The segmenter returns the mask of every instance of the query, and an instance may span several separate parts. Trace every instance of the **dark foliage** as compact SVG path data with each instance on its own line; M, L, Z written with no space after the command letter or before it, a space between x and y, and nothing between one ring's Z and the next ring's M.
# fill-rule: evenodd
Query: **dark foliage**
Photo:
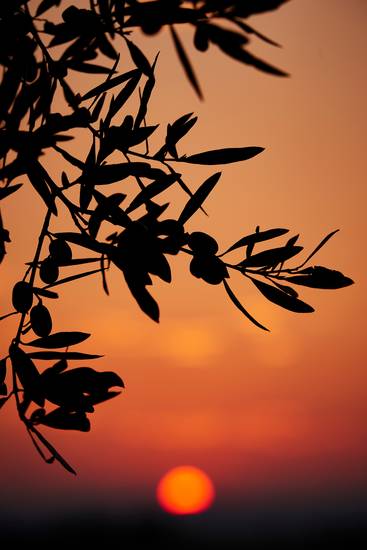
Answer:
M79 331L53 332L52 300L59 299L54 287L96 274L100 275L104 291L108 294L107 271L117 267L142 311L155 321L159 320L159 307L150 290L155 276L167 283L171 282L170 256L182 253L189 255L191 275L209 284L223 285L231 301L255 326L269 330L249 313L234 294L229 282L231 272L236 271L253 284L266 299L288 310L299 313L313 312L313 308L300 299L292 285L320 288L343 288L353 282L339 272L320 266L304 267L335 232L328 234L299 266L288 266L304 249L296 243L298 236L292 237L284 244L257 250L259 243L267 244L289 232L283 228L260 230L242 237L221 254L216 240L207 233L186 231L185 224L200 210L220 179L220 171L210 175L194 192L174 166L187 164L218 165L249 160L263 151L262 147L234 147L187 154L179 153L180 141L198 121L191 112L168 124L164 141L155 153L150 153L151 138L159 125L149 125L146 120L151 96L154 90L156 58L152 63L131 38L136 27L151 36L168 26L178 58L189 81L199 97L203 96L198 78L179 36L178 27L183 24L193 28L193 47L202 52L216 46L227 56L271 75L285 76L285 72L252 55L247 48L252 37L277 45L247 23L248 16L277 8L286 1L184 0L91 0L88 7L70 6L64 10L62 0L14 1L0 4L0 60L3 70L0 92L0 179L0 201L18 191L22 185L17 179L23 177L45 205L46 213L33 259L27 263L24 278L13 285L12 293L13 311L2 316L19 315L18 330L11 343L8 356L0 360L0 408L14 395L19 416L37 449L47 463L57 461L71 473L75 471L41 433L40 426L58 429L88 431L95 406L119 394L116 388L124 388L121 378L113 372L98 372L89 366L71 368L72 361L97 359L98 355L77 351L72 347L85 341L90 335ZM177 220L166 215L168 202L158 202L171 186L177 186L189 197ZM70 86L69 76L74 72L95 74L96 84L83 95ZM90 146L81 159L68 149L68 142L74 140L74 130L81 130L90 136ZM66 208L74 225L74 231L55 233L52 229L53 217L58 216L60 203ZM56 181L47 170L47 152L60 154L66 168ZM0 216L0 263L4 258L10 237ZM63 112L55 112L55 93L61 91L66 104ZM123 184L128 180L136 181L136 195L128 197ZM137 111L133 114L128 106L131 97L139 98ZM121 68L120 56L135 67L124 72ZM236 251L236 262L226 262L223 257ZM64 267L77 268L73 275L64 276ZM6 385L8 368L12 389ZM103 238L111 224L114 231ZM54 363L44 369L43 360ZM79 256L82 248L90 257ZM51 11L55 22L46 19Z

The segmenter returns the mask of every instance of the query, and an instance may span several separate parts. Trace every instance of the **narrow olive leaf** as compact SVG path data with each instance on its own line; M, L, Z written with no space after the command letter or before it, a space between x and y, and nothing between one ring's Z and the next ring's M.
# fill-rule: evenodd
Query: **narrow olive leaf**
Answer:
M75 475L77 475L75 470L71 466L58 452L53 446L34 426L29 428L33 434L35 434L40 441L44 446L50 452L52 456L48 460L51 464L53 461L55 458L66 470Z
M148 291L147 291L145 287L139 287L137 286L132 289L131 286L129 288L142 311L151 318L154 322L159 322L159 317L160 313L158 304Z
M64 189L69 187L70 186L70 182L67 175L64 171L63 171L62 170L61 179L62 186Z
M116 51L112 44L108 40L104 33L100 33L98 37L98 47L101 53L113 60L118 59L119 59L119 55Z
M46 414L46 412L45 408L39 408L34 410L33 411L29 417L30 423L36 424L40 418ZM45 455L42 453L43 458L45 458Z
M126 38L125 38L131 57L133 61L137 68L141 71L147 76L151 76L152 72L152 68L149 62L144 54L133 42Z
M110 119L117 114L119 110L123 107L126 102L131 96L135 90L140 80L141 76L141 72L140 71L130 79L119 93L118 93L110 107L109 113L108 114Z
M185 206L178 219L178 222L184 225L188 220L202 205L205 200L214 188L221 176L221 172L217 172L208 178L197 190L188 201Z
M186 53L177 33L172 25L169 26L174 45L178 56L184 70L188 79L198 96L202 101L203 95L201 91L200 86L192 66L190 61Z
M66 359L62 358L50 367L46 368L42 373L42 379L49 379L54 377L62 372L64 372L68 367L68 363Z
M78 168L83 171L85 166L85 163L84 163L77 158L72 155L68 152L61 148L57 145L54 145L53 148L62 155L65 160L74 166Z
M199 117L194 117L190 120L186 121L179 126L175 126L175 122L172 126L167 126L167 131L166 142L167 146L173 145L172 143L176 144L180 140L187 134L196 123Z
M326 289L337 289L346 287L354 284L354 281L348 277L344 276L341 272L320 266L313 266L300 271L298 275L287 277L284 278L291 283L313 288Z
M89 173L93 170L94 170L96 163L96 149L95 140L95 136L93 133L93 136L92 143L85 161L85 164L83 172L83 177Z
M246 258L250 257L252 254L254 250L254 248L256 243L255 242L250 242L246 248ZM260 231L260 225L256 226L255 233L259 233Z
M74 62L70 62L69 60L68 64L68 68L78 72L88 73L95 74L109 74L110 72L110 68L90 63Z
M263 41L267 43L276 47L281 47L281 45L263 34L241 20L234 17L229 19L245 32L248 34L253 34Z
M97 102L91 113L91 122L96 122L98 119L100 115L101 111L103 107L104 101L106 97L106 92L104 92Z
M159 159L163 159L166 153L170 153L177 161L178 157L176 147L177 142L186 134L187 134L197 121L198 117L194 117L191 121L190 119L193 114L192 112L182 116L173 123L167 125L167 129L165 143L156 153L153 158Z
M134 129L139 128L142 123L145 119L147 113L148 105L151 95L155 85L155 79L153 71L151 75L148 79L144 87L144 89L140 99L140 104L137 115L136 114L134 125Z
M11 242L9 231L5 229L3 223L1 213L0 211L0 264L5 257L6 251L5 243Z
M58 189L56 184L47 171L39 161L35 161L35 168L37 171L39 175L39 177L42 177L47 184L51 192L53 192Z
M149 212L148 212L143 216L139 219L139 222L143 224L143 226L146 222L149 226L153 222L154 226L159 217L166 211L170 204L170 203L159 204L152 202L149 206Z
M27 171L27 175L31 184L35 190L37 192L54 215L57 215L57 211L54 199L44 178L42 173L38 169L37 165L32 163L33 164L28 165Z
M6 197L17 191L23 184L19 183L11 186L0 188L0 200L2 200Z
M256 243L255 242L251 242L247 245L246 250L246 258L250 257L253 253L254 249ZM255 232L256 234L260 232L260 225L256 226Z
M41 296L52 299L56 299L59 297L57 293L52 291L47 290L43 288L35 287L33 287L33 291L37 296Z
M6 374L6 362L7 358L5 357L0 360L0 385L4 383L5 382Z
M171 139L175 140L176 142L180 140L191 128L197 121L198 117L194 117L194 118L190 120L193 114L193 112L184 115L175 120L170 126L169 131L167 128L167 134L169 134Z
M241 48L249 42L247 36L242 33L235 31L230 30L213 24L208 24L206 27L207 40L215 44L225 53L230 56L235 57L238 51L242 51ZM199 45L206 47L206 41Z
M80 210L85 213L88 209L93 195L93 185L88 185L84 182L86 181L81 181L79 192L79 200Z
M12 311L12 312L5 314L1 316L0 317L0 321L1 321L9 317L17 314L19 312L15 311Z
M107 280L105 272L107 268L105 266L105 256L103 255L101 255L100 260L100 266L101 270L102 282L103 289L107 296L108 294L109 296L109 291L108 287Z
M173 173L175 174L168 174L146 186L132 201L126 210L126 213L129 213L137 208L142 205L146 203L154 197L163 192L167 189L175 182L180 178L181 174Z
M26 174L27 170L26 164L20 160L18 155L17 158L10 162L6 165L0 168L0 179L3 180L7 179L9 183L15 178L21 175Z
M147 315L153 320L158 323L160 313L158 304L146 289L145 286L140 284L140 282L137 282L135 273L130 273L130 274L123 270L125 280L132 295L135 299L142 311Z
M157 254L153 257L149 263L149 273L157 276L161 278L164 282L170 283L172 279L171 270L169 263L163 253L161 254Z
M70 141L74 139L74 137L69 135L63 134L55 134L54 139L56 142L61 141L61 142ZM80 125L76 125L73 127L84 127L86 126L81 124Z
M81 101L85 101L85 100L95 96L117 86L122 83L140 74L140 69L134 69L125 73L114 78L109 79L103 83L95 87L82 96Z
M235 9L235 12L238 17L247 18L254 15L277 9L283 4L289 0L264 0L260 2L256 1L238 2Z
M0 108L1 110L1 120L5 120L5 116L8 112L15 98L20 84L18 75L16 70L7 70L2 74L1 91L1 95L2 103Z
M110 245L104 243L100 243L92 238L86 233L80 234L82 233L66 232L55 233L55 236L82 247L87 248L96 252L101 253L108 253L110 249Z
M45 67L41 67L40 72L40 76L38 82L39 84L40 96L38 100L31 110L29 119L29 123L33 131L35 123L41 117L44 119L49 115L51 110L51 106L57 87L57 79L50 76L47 69Z
M115 205L112 205L107 218L107 221L111 223L112 224L125 228L130 225L131 221L130 217L126 214L125 210L119 206Z
M39 383L40 375L35 365L29 356L19 346L12 344L9 349L9 353L13 369L25 391L30 399L42 407L44 404L44 396Z
M272 239L283 235L290 230L283 228L275 228L270 230L260 231L248 235L240 239L219 256L222 256L238 248L250 245Z
M26 355L32 359L43 360L59 360L63 359L68 360L91 360L103 357L102 355L92 354L81 352L74 352L66 351L68 352L52 351L38 351L36 352L30 352Z
M56 429L70 430L75 430L82 431L86 432L90 430L90 423L85 413L80 411L68 411L60 407L55 409L49 413L39 418L37 423Z
M193 196L193 193L183 180L182 177L179 177L178 179L178 183L185 193L191 197ZM168 164L167 163L167 167L171 174L176 174L175 170ZM203 212L205 211L202 208Z
M69 85L66 81L67 80L61 79L63 80L59 80L63 93L63 94L68 105L74 109L74 110L78 109L78 106L80 102L79 98L73 91Z
M97 270L93 270L66 277L58 280L58 281L48 284L43 290L70 282L74 281L78 279L82 278L99 273L100 273L101 269L95 269Z
M229 297L235 306L254 324L258 327L266 331L270 330L264 326L255 319L244 307L239 301L228 284L225 278L223 281L224 287Z
M106 220L116 224L125 227L130 223L130 219L126 214L124 210L119 207L119 204L125 199L126 195L121 193L116 193L106 198L102 193L95 191L94 196L98 203L98 205L90 217L88 225L88 230L92 238L96 238L102 222Z
M11 126L13 131L19 128L21 121L26 115L32 104L29 88L24 82L20 91L17 96L15 101L9 114L8 124Z
M120 55L118 53L117 56L114 61L113 65L111 68L110 72L107 76L105 82L102 84L105 85L112 79L112 77L115 73L120 59ZM97 100L98 102L98 96L101 94L97 94L94 98L89 108L89 110L94 105ZM80 102L84 101L81 97ZM107 93L105 92L101 92L105 95ZM121 75L119 76L123 76L125 75ZM93 53L96 54L96 52Z
M309 313L315 311L311 306L295 297L273 286L263 282L250 277L250 278L253 283L264 296L266 298L271 302L283 308L294 312L301 313Z
M179 161L194 164L212 165L233 163L248 160L262 152L265 148L253 146L255 147L226 148L208 151L180 158Z
M232 47L225 47L223 43L221 45L221 50L232 58L249 65L254 67L259 70L272 75L277 76L286 77L290 75L282 70L275 67L255 56L248 51L239 47L236 48Z
M109 391L109 392L101 394L97 394L94 396L90 398L90 402L93 406L111 399L121 394L121 392L119 391Z
M69 266L80 265L97 262L101 259L98 257L94 258L76 258L69 260L65 260L57 262L59 266Z
M110 388L116 386L121 387L125 387L124 383L120 376L116 373L111 371L105 371L103 372L98 372L98 377L99 383L105 387Z
M299 237L299 233L298 235L296 235L292 237L287 241L285 246L290 247L294 246L294 245L297 241Z
M272 284L273 284L281 290L286 293L296 298L298 297L298 292L290 286L281 284L277 281L273 279L271 279Z
M24 345L49 349L54 349L68 347L80 343L84 341L91 336L89 333L80 332L76 331L70 332L59 332L51 334L49 336L38 338L29 342L25 343Z
M146 162L127 162L125 163L120 163L100 166L96 167L88 177L97 185L106 185L120 181L130 176L135 176L148 177L153 174L157 173L159 174L163 173L160 169L158 172Z
M323 246L328 242L330 238L334 236L339 230L339 229L333 231L323 238L322 240L317 246L309 255L306 259L299 267L300 268L304 266Z
M60 6L61 0L42 0L38 7L36 11L36 17L38 17L46 11L52 7L56 6Z
M243 268L276 266L277 264L285 262L299 253L304 249L300 246L294 246L290 247L284 246L283 247L275 248L268 250L266 250L248 257L244 260L237 264L239 266Z
M143 141L147 141L148 137L157 129L159 125L153 125L155 126L136 127L129 138L129 148L130 148L139 144L143 142Z
M112 8L112 5L109 0L98 0L97 2L102 19L106 25L108 29L108 31L111 37L113 37L114 33L114 27L113 23L114 21L112 12L111 8Z
M55 459L53 455L48 457L39 443L34 434L32 431L32 427L30 425L28 428L27 426L27 431L37 451L45 462L49 464L53 463ZM42 409L35 410L31 415L30 420L32 423L35 416L36 418L45 413L45 409L41 408Z

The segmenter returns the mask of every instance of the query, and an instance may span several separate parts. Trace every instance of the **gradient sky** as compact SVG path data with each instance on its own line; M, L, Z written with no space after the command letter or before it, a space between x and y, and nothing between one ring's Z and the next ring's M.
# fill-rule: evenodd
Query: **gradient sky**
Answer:
M154 283L153 293L162 307L159 327L143 315L130 297L119 272L109 274L111 297L105 297L98 277L60 288L61 299L53 306L55 330L80 330L93 333L83 349L105 355L90 366L102 370L117 370L127 385L121 396L96 408L90 434L46 431L55 445L79 472L76 479L57 466L43 465L18 420L11 402L0 413L2 508L25 518L24 508L31 503L35 514L41 517L49 510L70 506L131 509L156 506L154 492L160 477L172 467L187 463L202 468L212 479L217 491L216 511L220 515L229 506L237 507L240 522L247 519L237 503L253 504L295 496L320 502L334 495L367 495L366 363L365 359L366 261L364 237L366 233L366 100L367 6L363 0L293 0L277 11L251 19L254 26L283 45L282 50L254 42L252 51L291 73L291 78L278 79L233 62L214 49L204 55L193 51L190 31L180 31L201 81L206 101L201 103L192 92L178 64L167 33L136 39L152 59L159 49L158 82L148 122L165 124L192 110L199 116L199 123L183 141L180 151L188 154L216 147L253 145L265 147L265 152L248 162L223 167L222 179L206 203L209 218L198 212L189 224L189 230L209 231L225 247L255 228L288 227L309 250L334 228L341 230L318 255L315 263L337 269L354 279L356 285L337 291L302 290L300 295L317 309L312 315L297 315L270 304L244 282L236 279L235 290L251 312L273 330L268 335L248 323L228 300L223 289L190 277L187 258L172 258L174 284ZM0 312L10 311L9 288L23 273L22 264L30 259L44 207L26 186L4 202L3 217L13 239L1 268ZM184 172L194 188L215 170L188 167ZM1 324L0 349L4 352L17 322L11 318ZM181 209L185 199L178 193L173 198Z

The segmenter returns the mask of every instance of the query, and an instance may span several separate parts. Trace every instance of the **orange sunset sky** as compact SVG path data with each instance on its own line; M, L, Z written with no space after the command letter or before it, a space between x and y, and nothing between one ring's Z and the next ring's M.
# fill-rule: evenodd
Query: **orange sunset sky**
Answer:
M230 302L221 286L210 286L190 275L188 257L172 257L173 285L155 281L152 292L160 304L161 322L157 326L139 311L117 270L109 272L110 298L104 294L99 276L59 287L60 300L53 305L54 329L92 332L92 337L77 349L105 355L90 366L99 370L116 370L127 385L122 395L96 408L90 433L44 431L78 472L76 479L57 466L42 463L17 417L12 401L0 412L1 509L24 519L29 505L40 519L50 511L69 507L131 510L156 507L155 492L158 481L170 468L184 464L196 465L209 475L216 489L215 511L220 515L226 507L294 497L321 502L334 494L338 498L367 495L366 361L365 357L366 267L366 100L367 6L364 0L292 0L276 11L250 19L253 26L283 45L281 49L254 41L251 51L290 73L290 78L274 78L230 60L214 48L204 55L193 50L191 30L180 30L202 85L205 101L200 103L184 77L167 32L151 37L136 36L136 41L151 60L160 49L156 90L148 117L150 124L162 123L161 137L167 123L192 110L200 120L183 142L180 151L188 154L219 147L260 145L266 150L251 161L220 167L223 177L205 204L209 217L198 211L188 224L188 230L206 231L216 237L222 249L256 228L288 227L292 234L301 233L300 242L310 251L329 231L341 229L320 252L314 263L338 269L354 280L356 285L333 292L299 288L301 297L317 309L314 314L296 315L269 303L243 280L235 280L234 289L247 308L272 331L266 334L250 324ZM3 202L3 217L12 239L0 272L0 315L11 310L9 289L24 273L24 263L32 258L34 240L42 222L44 206L27 185ZM218 168L186 166L181 169L193 189ZM16 326L15 316L1 322L0 351L3 357ZM172 213L178 213L187 199L179 192L172 194ZM54 159L50 169L59 174L63 164ZM246 522L246 513L238 507L239 520Z

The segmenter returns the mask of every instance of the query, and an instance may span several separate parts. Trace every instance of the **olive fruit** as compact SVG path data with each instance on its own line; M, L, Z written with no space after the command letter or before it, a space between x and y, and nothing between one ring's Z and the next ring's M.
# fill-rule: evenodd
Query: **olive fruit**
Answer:
M54 261L58 264L68 263L72 258L72 252L71 248L67 242L61 239L57 238L50 242L49 247L49 251L50 255Z
M189 235L188 240L188 244L189 246L195 254L207 254L214 255L218 250L218 243L214 238L207 234L203 232L194 232Z
M33 301L33 290L31 285L27 282L23 281L19 281L14 285L12 293L12 303L15 310L21 313L25 313L31 308Z
M204 52L208 49L209 45L208 34L205 25L197 25L197 27L194 36L194 46L195 46L197 50Z
M59 274L59 269L57 264L55 260L51 257L47 257L41 262L39 274L42 281L47 284L51 284L57 281Z
M52 327L52 319L48 309L41 303L39 303L33 307L30 312L30 320L32 329L37 336L43 337L47 336L51 333Z
M213 285L218 284L222 282L224 278L228 277L228 272L226 267L224 263L218 257L214 256L197 256L195 255L190 263L190 271L196 278L202 278L206 282Z

